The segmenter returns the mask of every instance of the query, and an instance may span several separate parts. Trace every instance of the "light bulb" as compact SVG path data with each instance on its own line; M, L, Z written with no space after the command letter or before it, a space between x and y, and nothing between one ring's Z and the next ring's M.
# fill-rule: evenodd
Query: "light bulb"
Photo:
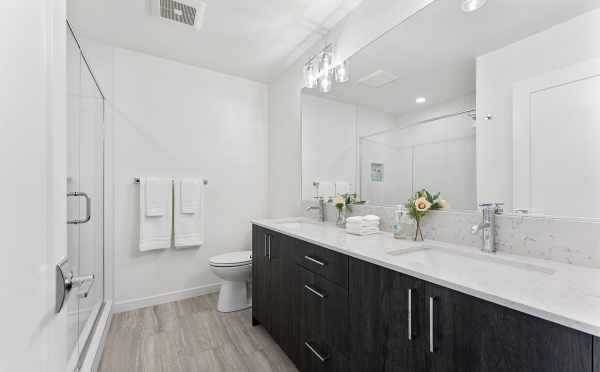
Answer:
M332 64L332 56L331 52L327 51L322 51L321 56L319 64L319 71L320 73L324 73L328 72L331 68Z
M347 60L342 63L336 67L335 72L335 77L336 81L341 83L349 81L350 77L349 76L349 64Z
M332 83L331 74L329 73L325 73L319 80L319 88L322 93L327 93L331 91L332 87Z
M307 63L304 68L304 84L306 88L312 88L316 87L317 83L317 78L315 70L314 72L314 67L312 63L311 61L311 63Z
M484 6L486 4L487 0L463 0L461 6L462 10L465 12L472 12L477 10Z

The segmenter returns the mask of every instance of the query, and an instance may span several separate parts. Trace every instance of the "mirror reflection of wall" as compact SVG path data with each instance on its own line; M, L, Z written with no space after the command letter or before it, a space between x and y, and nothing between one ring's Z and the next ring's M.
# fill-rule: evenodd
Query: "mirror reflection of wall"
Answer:
M438 0L397 26L350 58L350 82L336 85L326 94L307 88L302 93L303 200L314 197L313 180L346 180L363 199L374 205L393 205L404 203L412 193L424 188L434 193L441 192L453 209L475 209L480 202L504 202L506 211L552 216L600 219L600 135L597 124L600 119L600 3L596 0L556 0L549 6L547 0L520 1L516 0L488 1L484 7L474 12L463 12L457 1Z
M405 115L398 118L396 126L387 130L361 137L359 147L361 162L361 196L373 204L380 205L390 205L403 204L410 195L424 188L434 192L443 191L444 198L452 201L451 207L457 209L476 209L476 176L474 110L470 109L456 111L457 102L453 102L438 107L421 112L417 115ZM385 178L379 181L372 178L368 170L374 164L381 164L385 166ZM474 108L474 96L469 96L459 100ZM411 121L420 116L426 118L419 121ZM448 112L438 117L439 112Z

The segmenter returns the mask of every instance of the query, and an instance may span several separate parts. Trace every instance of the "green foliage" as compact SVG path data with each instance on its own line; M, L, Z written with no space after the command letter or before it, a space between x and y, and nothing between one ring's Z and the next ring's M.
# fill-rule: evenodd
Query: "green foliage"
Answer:
M422 189L414 194L411 198L409 198L405 206L408 211L408 214L414 219L418 221L425 217L430 210L436 210L442 208L440 196L439 192L436 194L431 194L427 189ZM429 207L423 210L418 210L416 201L423 198L429 203Z

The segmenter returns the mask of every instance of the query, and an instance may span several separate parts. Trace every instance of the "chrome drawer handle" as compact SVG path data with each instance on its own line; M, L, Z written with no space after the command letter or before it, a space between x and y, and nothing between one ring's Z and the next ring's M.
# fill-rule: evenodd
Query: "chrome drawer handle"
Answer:
M429 350L430 354L435 352L434 345L434 304L435 298L430 296L429 301L429 326L430 324L429 331Z
M412 289L408 289L408 340L412 340L413 337L412 332Z
M322 356L316 349L311 346L309 342L304 342L305 346L319 359L322 364L330 358L327 356Z
M326 266L326 263L325 263L314 258L309 256L304 256L305 259L322 267Z
M304 285L305 289L306 289L315 295L321 298L321 299L325 299L326 297L326 295L318 291L312 287L308 285Z

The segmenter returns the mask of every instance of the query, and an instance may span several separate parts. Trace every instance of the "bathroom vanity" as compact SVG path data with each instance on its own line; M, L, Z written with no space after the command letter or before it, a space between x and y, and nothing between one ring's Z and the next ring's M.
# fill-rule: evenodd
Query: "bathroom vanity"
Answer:
M505 254L485 254L476 249L428 241L421 243L396 240L386 233L368 237L351 236L332 225L299 219L253 221L253 325L262 324L302 372L323 371L407 371L474 372L497 371L600 372L600 270Z

